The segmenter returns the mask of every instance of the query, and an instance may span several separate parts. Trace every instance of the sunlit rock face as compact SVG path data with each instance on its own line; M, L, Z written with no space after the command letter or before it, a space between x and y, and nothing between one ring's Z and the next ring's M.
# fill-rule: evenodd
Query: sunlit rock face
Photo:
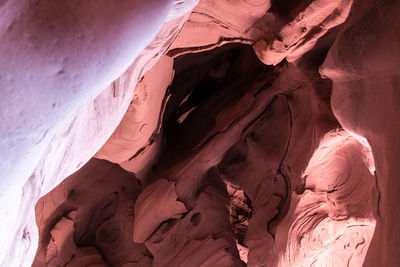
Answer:
M0 211L3 215L1 228L0 265L9 266L320 266L399 266L400 237L397 233L400 147L398 133L400 129L399 90L400 5L397 1L358 0L272 1L264 0L212 1L208 0L130 1L111 3L29 0L19 1L10 0L0 5L0 62L0 118L1 175Z
M400 54L396 48L400 46L400 37L397 33L399 28L400 5L398 1L361 1L353 6L353 14L337 39L321 69L321 73L332 79L333 83L332 105L335 115L346 129L356 136L364 137L370 143L375 160L377 187L379 191L379 200L376 212L377 224L375 233L365 262L365 266L384 266L399 265L398 253L400 245L400 235L395 229L398 224L399 181L400 167L398 163L400 158L398 133L400 128L399 117L400 119L399 96Z
M302 177L303 186L292 193L290 208L287 215L278 230L276 246L286 246L285 252L280 254L278 262L280 266L362 266L370 242L374 231L375 221L373 214L375 180L364 161L369 152L356 140L345 132L329 132L315 151ZM283 232L288 234L287 239L282 240L278 239L286 236Z

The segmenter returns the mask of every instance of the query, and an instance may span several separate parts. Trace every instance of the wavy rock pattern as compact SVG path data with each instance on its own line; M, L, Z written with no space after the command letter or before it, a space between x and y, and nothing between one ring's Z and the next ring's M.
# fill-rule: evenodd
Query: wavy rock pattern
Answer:
M342 132L334 132L328 134L321 142L320 146L316 149L304 174L303 181L304 185L303 192L293 192L291 207L288 216L282 224L290 226L287 235L286 253L282 255L279 265L298 266L361 266L373 234L375 226L373 211L374 198L373 197L374 179L363 160L363 146L347 134Z
M1 227L0 266L262 266L397 266L400 238L395 230L398 218L399 132L399 29L400 5L396 1L358 0L271 1L259 0L214 1L200 0L96 2L78 3L74 1L54 3L46 0L9 0L0 5L0 118L0 146L3 153L0 175L0 212L4 215Z

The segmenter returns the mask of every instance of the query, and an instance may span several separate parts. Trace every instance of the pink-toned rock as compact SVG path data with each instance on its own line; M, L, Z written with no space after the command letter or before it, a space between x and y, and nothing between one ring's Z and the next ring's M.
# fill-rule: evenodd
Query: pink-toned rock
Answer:
M0 177L0 213L3 217L0 229L0 265L15 266L197 266L397 266L400 238L396 233L398 217L399 131L399 29L400 5L396 1L356 0L269 1L265 0L193 0L98 2L53 2L45 0L10 0L1 4L0 25L0 146L2 154Z
M177 196L175 192L175 186L173 182L169 182L164 179L159 179L144 189L144 190L138 198L135 205L135 220L134 225L133 240L138 243L143 243L157 228L161 223L167 220L180 218L187 210L182 202L177 201Z
M163 111L165 100L166 89L172 81L173 75L173 60L166 56L162 56L152 69L147 72L136 86L133 97L128 109L114 133L103 147L96 153L95 157L120 164L129 160L134 157L137 152L141 149L149 146L152 141L152 136L159 134L160 130Z
M321 73L333 80L332 107L335 115L346 130L354 134L354 136L370 144L375 161L377 187L379 194L377 204L376 217L377 221L375 233L364 266L395 266L399 264L398 250L400 246L400 237L397 230L399 193L399 182L400 167L398 163L400 156L398 149L400 145L398 135L400 129L399 90L399 67L400 57L398 50L400 39L398 32L400 21L400 4L396 1L355 1L352 10L352 15L340 33L321 69Z
M103 160L93 159L82 168L74 174L66 179L58 186L40 199L36 207L36 220L39 230L39 246L32 266L36 267L49 265L54 266L66 265L77 266L86 262L93 262L117 266L133 262L138 263L142 262L143 266L151 266L152 261L149 257L149 253L143 244L138 244L133 242L134 213L135 201L141 192L139 181L133 176L115 164Z
M332 132L327 134L315 151L304 173L303 180L304 185L303 189L292 193L290 208L287 216L277 230L276 249L285 248L278 260L280 266L309 266L314 265L335 266L345 264L352 266L361 266L363 262L375 228L375 222L373 211L375 201L374 190L375 179L369 171L368 167L363 160L365 151L362 145L346 133L342 132Z
M128 1L117 3L90 1L83 3L76 1L63 1L56 3L45 0L26 0L3 2L0 26L0 86L1 90L0 105L1 112L0 147L2 151L8 151L7 156L1 159L0 182L1 188L22 187L37 165L49 143L63 124L71 118L78 108L92 100L129 67L141 51L152 41L163 23L172 4L172 0L168 1L148 1L144 2ZM1 195L6 194L6 190L2 190Z
M260 39L254 46L255 51L261 60L266 64L270 64L275 65L281 62L285 57L288 62L292 62L297 60L316 45L318 39L327 33L331 29L343 23L346 19L351 8L352 0L337 0L333 1L319 0L315 0L310 3L300 2L294 9L289 11L294 19L289 21L285 18L278 18L276 24L278 31L273 34L277 37L271 39Z
M107 62L112 65L116 63L118 68L112 68L103 61L103 71L107 69L111 72L83 90L76 88L72 90L81 96L87 96L86 100L68 97L69 88L61 90L66 94L60 104L65 105L71 101L68 116L62 112L62 108L43 105L37 99L35 109L52 118L43 124L38 116L31 123L41 124L39 133L47 127L51 129L34 140L35 144L34 155L26 154L17 161L13 159L16 154L30 149L21 136L27 134L26 129L30 124L24 124L17 135L9 134L12 129L5 130L6 124L1 124L1 137L0 145L4 151L9 151L8 156L2 162L3 172L12 160L14 172L8 172L6 177L1 174L1 182L23 183L12 187L4 186L0 195L0 212L9 215L4 218L0 232L6 241L1 244L5 248L0 251L0 261L7 265L20 264L15 262L27 262L22 264L30 265L35 253L38 238L33 213L34 206L39 197L47 193L64 179L83 166L94 155L110 136L122 118L132 99L132 91L145 72L151 68L166 51L176 36L188 16L175 11L175 5L170 12L176 12L162 27L154 40L135 58L136 54L122 59L125 60L135 60L131 67L119 78L109 85L105 84L103 88L97 88L103 79L117 78L121 73L112 72L125 67L115 62ZM85 83L97 78L92 75L87 75L78 68L71 67L71 71L80 74L71 81L85 87ZM53 83L58 79L63 79L65 72L55 76L47 76L46 72L35 76L39 82L45 82L48 77L48 83ZM37 94L32 98L25 89L23 97L32 101L37 98L47 101L49 96L62 97L62 94ZM2 99L2 103L6 103L9 96L13 97L17 95L9 95L8 92L18 92L14 89L0 92L5 95ZM143 46L134 37L137 47L128 45L127 49L142 49L147 43L146 39ZM66 58L77 57L85 51L75 50L73 54L64 55ZM1 116L5 116L12 110L1 106ZM83 66L77 58L75 62L68 62L64 64L81 64L86 71L88 66ZM9 138L22 138L20 143L11 142ZM36 135L36 130L28 129L29 136ZM34 116L35 112L25 112L23 116ZM63 55L65 51L55 48L54 53L59 53ZM82 60L91 60L87 52ZM11 123L13 117L9 117L4 123ZM31 83L32 90L36 90L36 83ZM53 125L53 120L57 116L57 125ZM29 106L19 105L19 108L29 108ZM14 206L7 205L9 201L13 201ZM9 1L6 8L13 8ZM37 12L49 12L38 8ZM33 174L31 167L36 166ZM24 167L18 167L21 161ZM116 43L109 43L111 48ZM39 71L33 67L31 71ZM91 89L96 91L88 94ZM179 14L184 16L174 18ZM74 49L69 46L65 49ZM54 87L59 88L61 83ZM164 5L165 12L168 7ZM92 22L90 27L95 27ZM50 89L46 86L43 90ZM107 48L103 46L99 50ZM98 22L102 23L100 17ZM5 33L4 38L9 34ZM15 179L14 174L19 178Z

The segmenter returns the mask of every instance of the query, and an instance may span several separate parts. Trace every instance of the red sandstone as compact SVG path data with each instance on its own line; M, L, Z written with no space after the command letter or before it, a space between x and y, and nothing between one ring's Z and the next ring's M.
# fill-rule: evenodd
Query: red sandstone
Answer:
M400 133L400 3L396 1L360 0L269 1L265 0L213 1L209 0L93 1L6 0L0 6L0 210L2 216L0 254L0 266L336 266L398 266L400 245L397 222L399 218Z

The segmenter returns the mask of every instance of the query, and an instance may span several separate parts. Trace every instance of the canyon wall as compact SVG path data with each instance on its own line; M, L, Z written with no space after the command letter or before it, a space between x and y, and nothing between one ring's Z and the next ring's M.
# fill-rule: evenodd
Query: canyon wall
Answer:
M400 238L396 232L399 166L398 162L400 119L399 99L400 55L400 4L395 1L356 0L272 1L261 0L233 1L124 1L120 3L27 1L20 2L9 0L2 5L0 36L1 40L0 94L2 167L0 205L4 220L0 232L4 241L1 246L0 265L9 266L377 266L397 266Z

